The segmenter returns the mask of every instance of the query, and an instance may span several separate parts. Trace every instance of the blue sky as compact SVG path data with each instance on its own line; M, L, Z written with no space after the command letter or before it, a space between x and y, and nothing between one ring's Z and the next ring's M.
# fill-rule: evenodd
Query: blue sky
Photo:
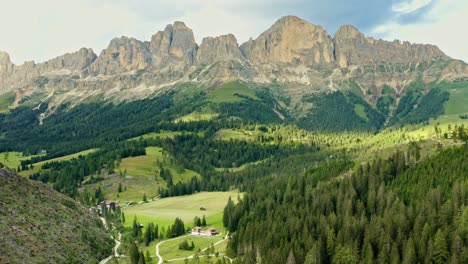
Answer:
M107 46L111 39L122 35L135 37L141 40L149 40L152 35L174 21L184 21L194 32L196 40L200 43L203 37L232 33L237 37L239 44L251 37L256 37L283 15L296 15L312 23L323 25L332 36L340 25L351 24L356 26L364 33L375 38L407 40L418 43L428 43L437 45L450 56L468 62L468 36L464 27L468 24L468 0L307 0L205 0L201 1L189 0L43 0L0 0L2 9L0 39L0 50L8 52L15 63L20 64L28 60L40 62L83 47L93 48L97 54Z

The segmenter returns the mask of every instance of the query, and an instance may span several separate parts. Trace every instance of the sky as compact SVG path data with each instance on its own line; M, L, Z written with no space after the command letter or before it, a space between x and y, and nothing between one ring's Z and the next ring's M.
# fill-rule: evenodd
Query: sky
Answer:
M287 15L295 15L314 24L322 25L332 37L340 25L347 24L355 25L366 35L387 40L399 39L417 43L435 44L451 57L468 62L468 35L465 30L468 25L468 0L274 0L106 0L0 0L1 13L0 20L0 50L9 53L12 61L17 64L32 60L41 62L84 47L91 48L98 54L107 46L112 38L123 36L134 37L141 40L149 40L152 35L174 21L182 21L193 30L198 44L205 37L231 33L235 35L240 45L250 37L255 38L281 17Z

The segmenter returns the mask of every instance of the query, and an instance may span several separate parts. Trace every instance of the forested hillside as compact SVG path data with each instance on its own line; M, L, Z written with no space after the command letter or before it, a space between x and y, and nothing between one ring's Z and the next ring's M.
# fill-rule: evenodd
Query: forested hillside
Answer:
M468 161L468 149L464 146L440 151L428 160L413 164L409 163L404 153L398 152L386 160L378 159L362 165L355 172L350 172L348 168L332 163L326 164L321 167L293 177L277 177L263 179L238 205L228 204L225 209L225 226L235 233L227 248L232 256L237 256L242 263L421 263L464 263L468 258L468 232L467 228L468 210L468 175L466 165Z

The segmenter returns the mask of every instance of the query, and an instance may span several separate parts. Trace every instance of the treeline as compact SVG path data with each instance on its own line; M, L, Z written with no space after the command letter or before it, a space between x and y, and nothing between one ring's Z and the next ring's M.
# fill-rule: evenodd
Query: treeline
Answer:
M427 94L423 94L422 91L416 91L410 90L400 101L390 122L392 124L414 124L423 122L436 117L444 113L444 103L449 99L450 93L441 89L436 87L437 88L430 89Z
M313 104L314 106L306 116L299 119L298 124L300 127L311 130L332 132L333 131L351 131L355 130L360 131L367 131L376 132L382 127L385 120L383 115L370 106L369 104L360 97L352 93L344 93L339 91L326 94L324 93L308 97L303 99L305 101ZM355 109L357 105L363 106L364 112L359 114Z
M323 169L311 171L291 177L273 177L260 180L252 191L247 194L237 205L227 202L223 224L234 232L226 252L231 256L235 256L243 263L444 263L464 263L468 258L468 232L466 225L468 194L467 167L459 164L468 164L468 158L465 147L459 147L442 151L432 158L425 161L415 162L407 159L401 151L386 160L377 159L373 162L361 165L354 173L347 173L347 167L333 171L335 164L324 165ZM453 177L443 177L450 167L454 170ZM425 186L420 185L425 179L431 183ZM447 160L457 158L453 163ZM432 182L437 178L442 182ZM411 192L421 187L421 191ZM421 177L415 179L416 173Z
M140 142L123 142L108 146L103 149L85 156L80 156L67 161L61 161L47 162L42 165L42 169L38 172L34 173L30 176L30 179L42 181L42 182L52 184L54 189L67 195L74 198L78 195L78 187L82 185L82 183L86 176L95 175L99 177L101 173L113 173L117 162L124 158L134 156L145 155L145 147L146 145ZM26 166L27 162L22 163L22 167Z

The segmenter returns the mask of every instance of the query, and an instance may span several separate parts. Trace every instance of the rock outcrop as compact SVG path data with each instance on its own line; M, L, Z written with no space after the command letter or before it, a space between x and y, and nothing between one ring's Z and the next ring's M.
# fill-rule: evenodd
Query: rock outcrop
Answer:
M93 64L91 64L90 70L93 75L113 75L146 68L151 64L151 60L147 45L137 39L125 37L113 39L105 50L104 49Z
M292 16L288 16L280 19L269 29L254 40L250 40L241 46L244 56L253 64L264 64L280 62L287 63L303 64L308 66L330 64L334 62L333 53L333 42L331 38L325 30L321 26L317 26L299 18Z
M12 62L10 61L10 57L8 53L0 51L0 82L4 82L8 77L10 77L13 72L14 68L14 66Z
M234 35L229 34L225 35L216 37L207 37L203 39L202 43L199 48L197 54L197 64L201 65L206 64L210 64L221 61L235 61L244 62L246 59L242 54L240 50L236 39Z
M193 65L196 57L197 45L195 42L194 36L192 30L187 27L183 22L176 22L172 25L167 25L164 31L160 31L153 35L149 44L149 49L151 56L153 65L159 68L163 67L170 63L183 63L189 66Z
M433 45L413 44L406 41L402 42L396 40L392 42L381 40L376 40L366 36L360 32L354 26L346 25L339 28L333 39L335 51L335 57L337 65L342 68L352 65L366 65L385 62L388 63L401 63L429 61L436 59L450 59L439 48Z
M35 98L37 104L48 98L49 106L70 102L75 105L99 95L110 100L133 100L157 94L165 87L174 87L183 82L199 82L201 86L238 79L263 84L276 83L288 89L288 94L296 99L307 93L325 89L345 89L349 83L355 83L364 95L369 91L379 91L385 84L402 93L409 83L421 79L425 82L468 80L468 67L461 61L456 63L435 46L396 41L391 42L367 37L352 26L342 26L332 38L322 27L293 16L287 16L280 19L255 39L251 38L240 46L233 34L204 38L199 47L195 41L193 31L182 22L174 22L152 36L148 42L126 37L115 38L97 57L91 49L83 48L76 52L63 55L46 62L37 64L32 61L19 66L12 64L7 53L0 52L0 91L21 91L17 100L23 102L29 98ZM30 96L39 90L43 98Z
M48 61L42 64L40 64L43 69L41 72L48 71L55 71L65 69L72 71L81 71L88 67L95 61L97 57L95 53L94 53L92 49L82 48L78 51L73 53L68 53Z

